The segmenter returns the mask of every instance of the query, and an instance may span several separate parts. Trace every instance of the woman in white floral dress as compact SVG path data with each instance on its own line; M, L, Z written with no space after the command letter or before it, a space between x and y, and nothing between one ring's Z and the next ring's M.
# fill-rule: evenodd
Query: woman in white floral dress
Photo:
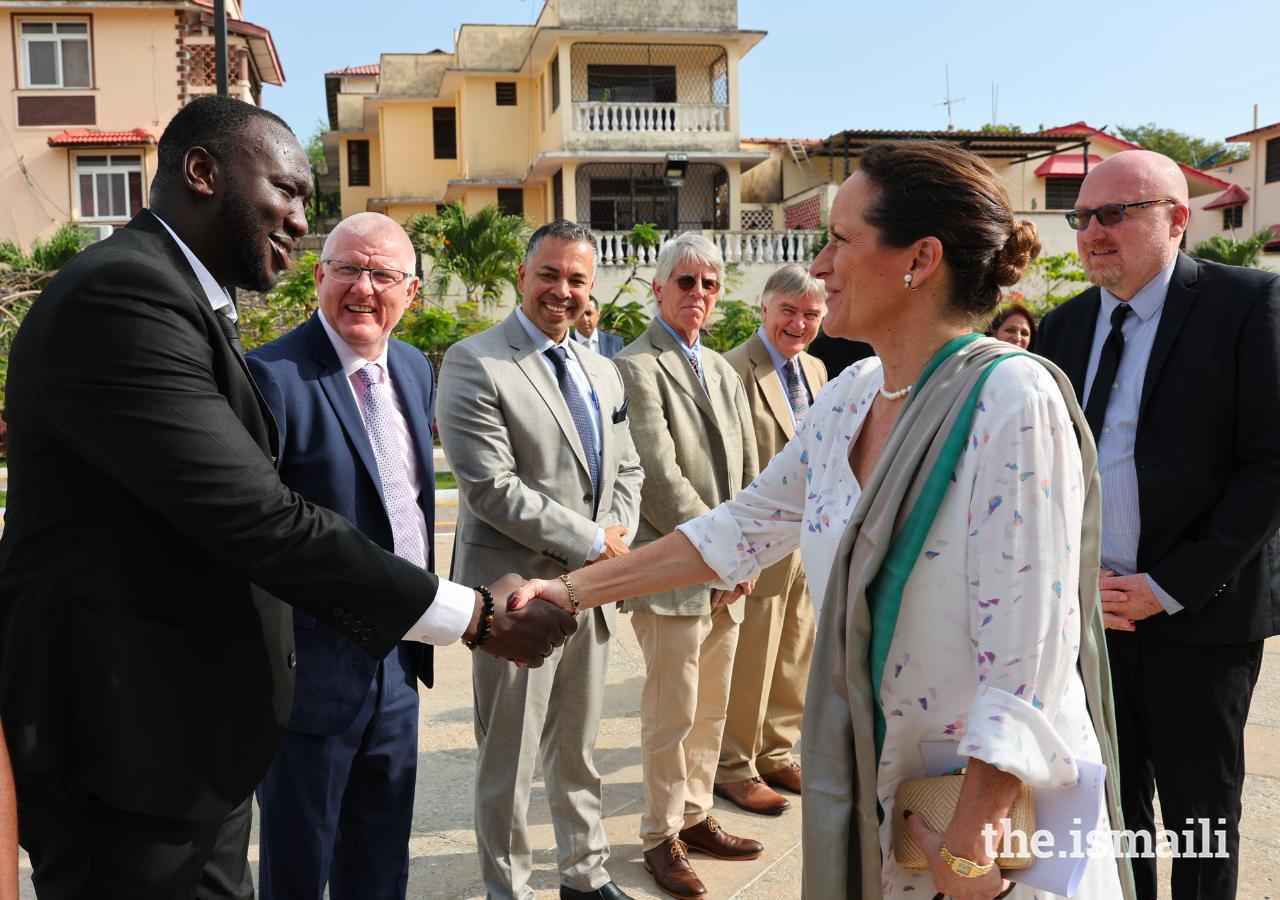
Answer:
M1095 677L1080 675L1081 644L1096 645L1098 541L1083 523L1097 496L1091 444L1087 476L1072 421L1079 409L1056 369L1009 346L971 334L971 322L989 313L1040 248L1033 224L1016 222L999 178L986 163L964 151L931 143L895 142L870 147L832 205L829 241L811 270L828 288L827 333L872 343L880 355L857 363L819 391L801 430L740 495L652 545L567 576L583 608L682 584L711 583L731 599L764 568L800 547L820 623L805 720L805 889L809 899L948 896L963 900L989 900L1011 887L996 865L978 877L964 877L943 859L942 848L982 870L989 864L980 830L1004 817L1023 782L1035 789L1074 785L1078 760L1109 760L1109 736L1096 730L1085 695L1102 708ZM928 870L904 871L891 852L894 799L900 781L926 776L920 743L950 741L970 762L957 810L945 835L931 833L917 815L906 820L930 861ZM1076 897L1103 900L1131 896L1127 869L1108 858L1091 860ZM567 584L534 581L517 592L517 603L536 595L567 605ZM911 556L892 564L899 539L914 528L908 515L928 506ZM870 635L869 661L857 669L854 644ZM1053 896L1017 885L1007 896L1020 900ZM859 779L884 812L859 800ZM859 689L862 676L879 690Z

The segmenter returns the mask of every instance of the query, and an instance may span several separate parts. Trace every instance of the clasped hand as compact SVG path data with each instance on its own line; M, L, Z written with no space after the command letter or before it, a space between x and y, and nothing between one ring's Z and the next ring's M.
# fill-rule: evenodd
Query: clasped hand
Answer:
M1104 624L1106 628L1131 632L1136 630L1134 623L1163 611L1163 607L1151 588L1146 575L1141 573L1127 576L1116 576L1113 570L1101 569L1099 578Z
M532 668L540 667L546 657L576 631L577 623L571 612L567 612L558 604L547 602L523 602L515 607L510 601L515 590L526 584L525 579L515 574L508 574L492 585L490 590L494 599L493 618L488 637L480 649L496 657L507 659ZM474 640L479 633L483 604L477 592L476 607L470 626L463 636L466 641Z

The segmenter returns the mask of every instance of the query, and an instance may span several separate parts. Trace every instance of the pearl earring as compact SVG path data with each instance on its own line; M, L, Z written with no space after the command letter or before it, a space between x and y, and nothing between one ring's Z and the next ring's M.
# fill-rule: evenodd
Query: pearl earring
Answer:
M912 274L909 273L904 276L904 287L909 290L915 291L917 288L912 286L912 282L913 278Z

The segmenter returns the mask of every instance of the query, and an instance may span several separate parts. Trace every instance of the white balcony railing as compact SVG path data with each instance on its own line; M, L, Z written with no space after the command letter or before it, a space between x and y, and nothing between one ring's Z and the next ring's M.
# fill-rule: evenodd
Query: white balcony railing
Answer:
M816 231L715 231L711 236L728 264L793 262L807 264L811 246L822 232ZM596 232L597 257L600 265L629 265L631 252L627 232ZM639 248L635 251L642 265L655 265L662 245L666 239L664 234L658 247Z
M574 103L576 131L592 132L729 132L728 104L704 103L681 103L584 101Z

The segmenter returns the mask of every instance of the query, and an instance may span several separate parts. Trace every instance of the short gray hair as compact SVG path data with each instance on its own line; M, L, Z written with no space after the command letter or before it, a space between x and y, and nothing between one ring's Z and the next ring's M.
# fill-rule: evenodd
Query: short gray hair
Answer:
M544 239L550 237L570 243L584 242L592 247L593 271L596 263L596 238L588 225L571 222L561 218L539 227L530 237L523 262L527 267Z
M804 267L796 264L788 264L774 272L765 283L762 294L761 301L764 306L768 306L773 296L780 294L805 299L820 299L825 301L826 291L822 282L812 277Z
M722 282L725 274L725 264L722 254L714 242L697 232L689 231L680 234L664 243L659 254L657 262L654 283L663 284L669 281L676 266L682 263L693 261L715 268Z

